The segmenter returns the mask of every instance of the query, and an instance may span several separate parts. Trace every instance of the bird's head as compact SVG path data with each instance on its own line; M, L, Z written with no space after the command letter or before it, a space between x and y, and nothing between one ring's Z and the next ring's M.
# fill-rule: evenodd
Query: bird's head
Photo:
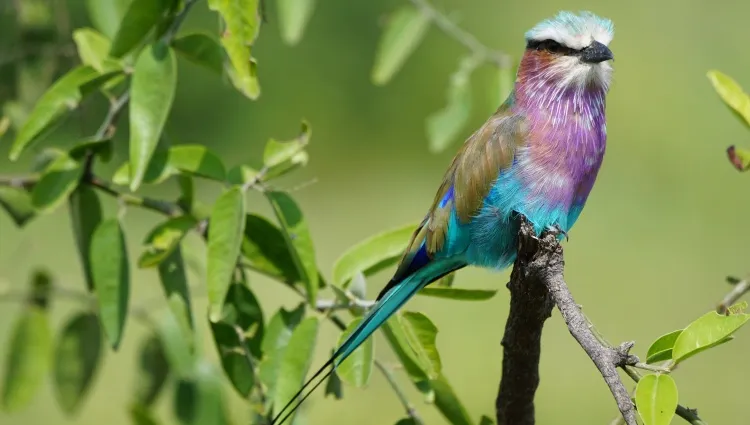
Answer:
M562 84L580 86L598 85L606 90L611 80L612 69L610 63L614 56L608 46L614 36L614 24L608 19L599 17L590 12L581 12L577 14L569 12L561 12L555 17L542 21L525 34L527 46L521 68L533 74L554 80Z

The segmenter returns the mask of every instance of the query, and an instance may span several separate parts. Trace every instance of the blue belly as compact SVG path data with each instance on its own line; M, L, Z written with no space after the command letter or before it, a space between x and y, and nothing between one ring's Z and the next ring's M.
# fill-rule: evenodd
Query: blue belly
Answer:
M582 207L557 203L553 204L542 199L531 199L513 172L500 175L495 184L486 197L483 205L477 215L469 223L461 223L454 211L451 216L446 245L438 257L451 257L460 256L467 264L494 269L503 269L511 265L516 257L521 214L531 221L538 235L549 226L558 226L567 232L577 219Z

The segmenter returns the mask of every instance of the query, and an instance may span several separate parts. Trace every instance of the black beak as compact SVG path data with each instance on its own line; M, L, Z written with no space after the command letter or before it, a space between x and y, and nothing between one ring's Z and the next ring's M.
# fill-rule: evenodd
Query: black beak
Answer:
M613 59L613 54L611 50L605 45L597 41L593 41L593 43L581 51L580 60L586 63L599 63L604 61Z

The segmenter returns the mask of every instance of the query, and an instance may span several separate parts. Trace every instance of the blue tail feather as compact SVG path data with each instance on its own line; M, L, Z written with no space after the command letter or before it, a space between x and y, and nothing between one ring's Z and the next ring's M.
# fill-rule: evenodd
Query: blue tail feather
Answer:
M358 348L383 324L411 298L421 289L439 278L464 266L464 264L456 264L446 267L426 267L435 271L426 274L426 270L421 270L409 276L397 283L389 283L390 288L380 295L379 299L362 321L333 354L331 358L306 382L294 397L280 410L272 421L270 425L281 425L332 372L338 366ZM315 383L312 388L295 403L299 396L322 374L322 378ZM323 375L324 371L331 366L328 372Z

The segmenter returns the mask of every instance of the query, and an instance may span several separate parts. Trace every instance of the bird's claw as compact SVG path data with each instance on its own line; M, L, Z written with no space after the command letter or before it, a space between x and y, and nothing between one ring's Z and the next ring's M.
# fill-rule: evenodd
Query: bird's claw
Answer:
M570 240L569 239L567 232L560 227L559 225L555 224L556 225L547 226L546 230L552 234L557 237L561 235L565 237L566 241Z

